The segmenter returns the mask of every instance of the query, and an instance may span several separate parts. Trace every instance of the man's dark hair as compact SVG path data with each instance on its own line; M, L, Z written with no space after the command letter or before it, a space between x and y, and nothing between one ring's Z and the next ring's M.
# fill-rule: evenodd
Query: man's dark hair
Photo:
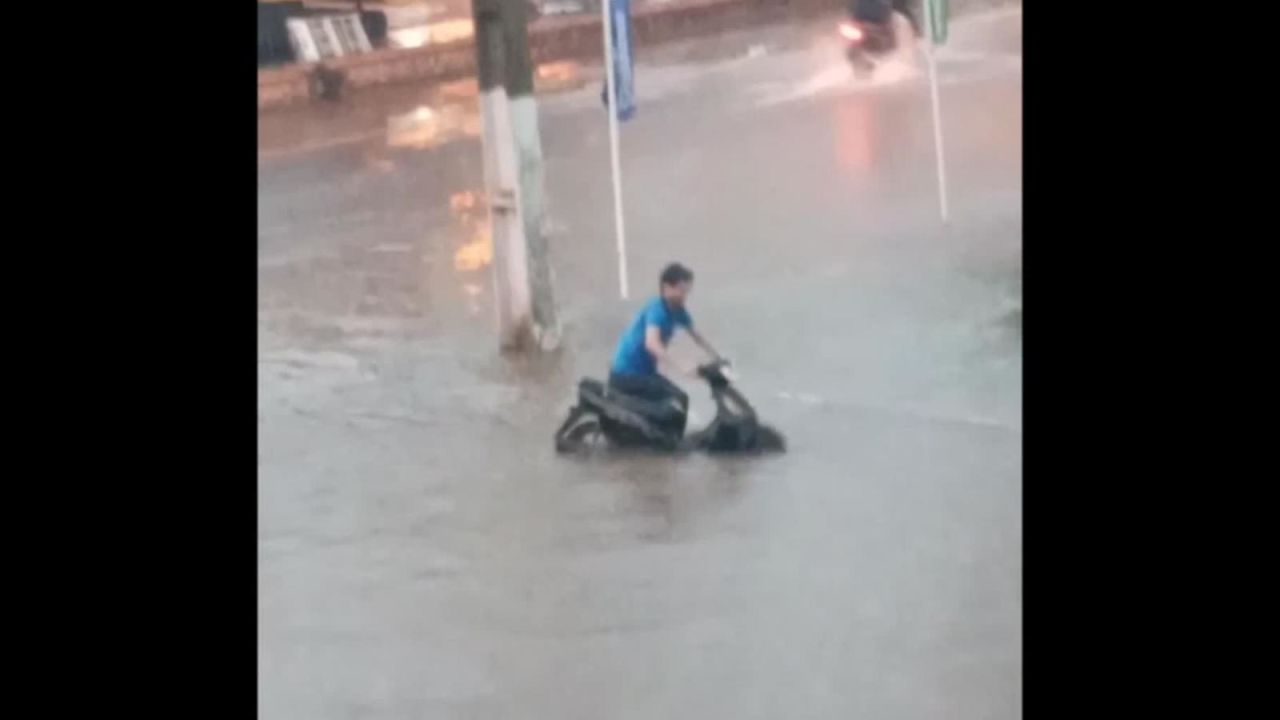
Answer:
M693 273L691 270L677 262L673 262L664 268L660 276L660 284L671 286L686 282L691 282L693 279Z

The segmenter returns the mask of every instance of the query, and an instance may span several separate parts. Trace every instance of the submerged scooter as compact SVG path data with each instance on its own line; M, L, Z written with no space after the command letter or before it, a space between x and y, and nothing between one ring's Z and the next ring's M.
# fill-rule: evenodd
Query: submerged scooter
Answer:
M759 422L754 408L732 385L727 361L721 359L698 367L698 375L709 384L717 409L715 418L705 429L684 435L688 410L675 401L656 402L624 394L595 379L585 378L579 382L577 403L555 435L555 446L558 453L577 452L604 445L638 448L648 448L671 452L700 450L710 452L785 452L785 439L778 431Z

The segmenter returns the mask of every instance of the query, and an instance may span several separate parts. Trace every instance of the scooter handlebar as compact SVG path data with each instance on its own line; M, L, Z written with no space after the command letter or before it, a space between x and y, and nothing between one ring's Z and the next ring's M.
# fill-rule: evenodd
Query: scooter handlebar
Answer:
M709 362L698 365L697 370L698 374L704 375L718 371L731 365L729 361L723 358L717 358Z
M727 385L730 381L725 372L732 365L726 358L718 358L710 362L700 365L697 369L697 374L702 378L714 386L721 385Z

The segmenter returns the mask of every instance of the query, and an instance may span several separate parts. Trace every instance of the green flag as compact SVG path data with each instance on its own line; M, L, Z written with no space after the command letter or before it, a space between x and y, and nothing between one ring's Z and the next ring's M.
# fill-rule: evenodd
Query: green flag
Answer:
M931 39L934 44L940 46L946 42L948 32L949 0L923 0L928 14L928 21Z

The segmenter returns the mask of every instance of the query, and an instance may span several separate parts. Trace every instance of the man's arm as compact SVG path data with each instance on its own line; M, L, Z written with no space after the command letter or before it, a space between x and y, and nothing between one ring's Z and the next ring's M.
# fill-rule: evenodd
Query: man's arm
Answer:
M686 326L685 329L698 346L714 359L718 360L722 359L719 353L691 326Z
M659 326L651 324L646 327L645 338L645 348L654 359L656 365L664 365L670 369L675 370L678 374L692 378L698 378L696 368L685 367L672 359L662 341Z
M659 326L652 324L646 326L644 347L657 363L667 362L668 358L665 346L663 345Z

